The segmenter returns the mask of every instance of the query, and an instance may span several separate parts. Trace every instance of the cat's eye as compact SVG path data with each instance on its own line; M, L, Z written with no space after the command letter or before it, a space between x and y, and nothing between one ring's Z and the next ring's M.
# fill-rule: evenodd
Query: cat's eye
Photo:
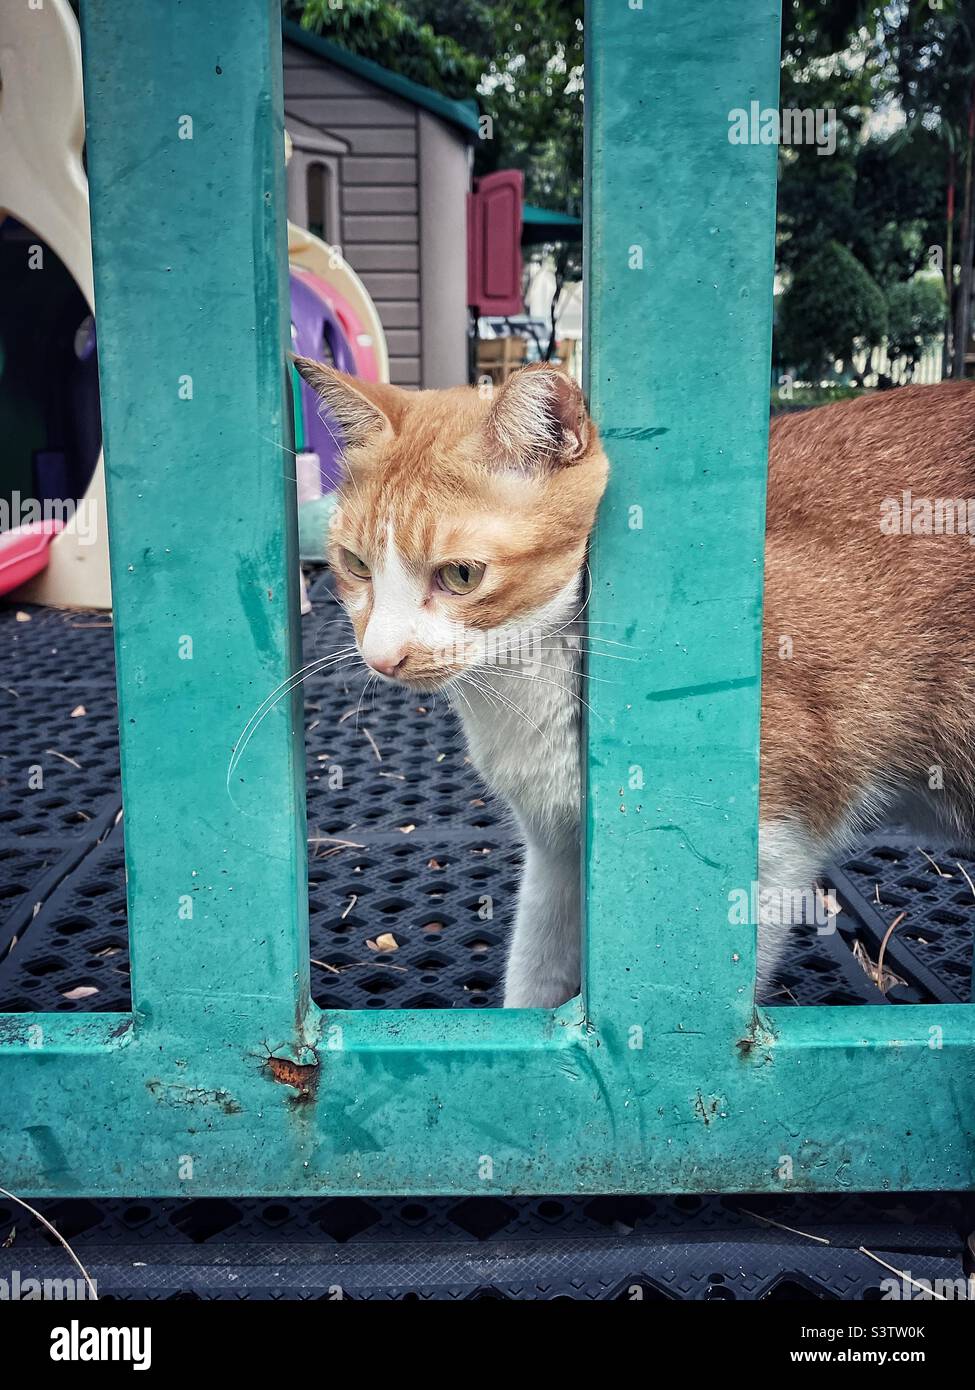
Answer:
M371 579L371 571L368 565L355 553L347 549L343 549L342 553L344 564L351 574L360 579Z
M441 566L436 575L439 585L448 592L458 595L464 595L472 592L479 586L485 571L485 564L474 561L455 561Z

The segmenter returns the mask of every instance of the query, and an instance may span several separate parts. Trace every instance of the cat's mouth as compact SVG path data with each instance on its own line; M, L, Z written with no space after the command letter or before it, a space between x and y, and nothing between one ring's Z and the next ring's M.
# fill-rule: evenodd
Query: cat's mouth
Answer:
M461 673L461 669L430 671L397 670L392 672L383 671L366 662L371 674L386 684L405 689L417 694L431 694L443 692Z

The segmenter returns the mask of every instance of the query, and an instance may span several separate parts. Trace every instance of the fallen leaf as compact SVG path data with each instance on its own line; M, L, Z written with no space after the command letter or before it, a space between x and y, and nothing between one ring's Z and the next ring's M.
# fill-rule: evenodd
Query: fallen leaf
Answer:
M445 866L432 857L427 863L427 868L431 870L442 870Z
M883 994L887 994L891 987L904 985L908 982L884 965L881 971L873 960L862 943L859 939L853 943L852 953L854 958L872 982Z
M54 749L46 749L46 753L57 757L75 767L76 769L81 770L81 765L75 760Z
M21 610L18 610L15 615L16 621L23 623L32 621L31 615Z
M71 712L70 717L75 718L85 716L87 711L84 705L77 705Z
M390 933L383 933L375 939L375 948L381 952L392 952L398 950L399 946L394 936Z
M402 833L407 834L412 832L416 829L416 825L413 823L405 825L396 828Z
M444 923L437 921L432 921L423 925L422 930L428 934L439 934L444 928Z
M78 1000L90 997L100 992L97 987L89 986L78 986L71 990L62 993L62 997L71 1000Z

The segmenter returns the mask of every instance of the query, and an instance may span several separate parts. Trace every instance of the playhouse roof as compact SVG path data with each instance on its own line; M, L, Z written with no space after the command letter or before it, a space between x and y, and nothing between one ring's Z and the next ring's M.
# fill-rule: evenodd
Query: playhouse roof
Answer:
M471 135L478 134L478 107L473 99L466 101L455 100L393 72L377 63L353 53L291 21L282 21L283 38L329 62L415 105L422 107Z
M582 218L554 210L541 208L531 204L525 204L522 211L522 243L531 244L559 241L574 242L582 239Z

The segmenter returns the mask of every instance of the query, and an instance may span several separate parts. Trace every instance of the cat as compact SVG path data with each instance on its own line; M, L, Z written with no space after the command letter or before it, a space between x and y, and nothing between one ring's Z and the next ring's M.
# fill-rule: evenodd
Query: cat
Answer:
M583 582L587 542L609 473L607 460L577 384L558 370L539 364L516 371L488 400L475 387L415 392L361 381L306 359L295 358L297 369L337 419L345 435L344 479L327 549L338 596L350 616L360 654L374 673L420 692L443 690L462 723L472 761L491 790L512 810L524 848L524 862L504 988L504 1007L554 1007L578 992L580 983L580 737Z
M504 1007L556 1007L580 990L580 841L582 664L588 638L583 617L586 546L610 468L578 385L543 363L517 371L487 399L475 388L417 392L352 379L325 365L298 357L296 367L341 424L347 442L344 479L328 548L338 596L351 618L360 655L375 674L419 692L443 690L462 723L473 764L515 816L525 856L504 987ZM763 650L759 849L758 997L767 992L786 950L794 913L833 856L886 816L904 814L929 831L975 840L975 659L970 638L975 552L967 534L928 536L893 530L893 500L975 497L975 384L901 389L776 419L770 432Z

